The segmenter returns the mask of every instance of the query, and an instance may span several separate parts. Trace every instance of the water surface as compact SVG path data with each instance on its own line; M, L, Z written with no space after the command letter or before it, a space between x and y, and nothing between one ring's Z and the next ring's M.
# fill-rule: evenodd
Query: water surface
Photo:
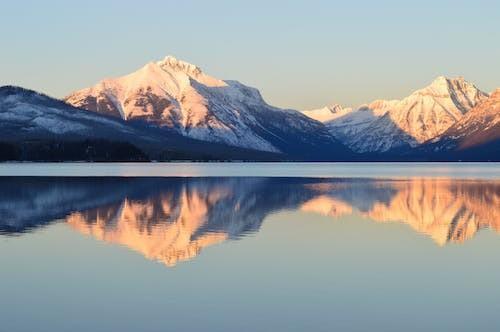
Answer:
M225 331L356 331L495 330L499 328L500 268L497 263L500 250L500 178L466 177L464 171L453 170L458 176L419 176L409 172L393 177L271 177L267 176L209 177L76 177L0 177L0 263L2 274L0 286L1 331L187 331L202 330Z
M163 177L218 177L225 176L246 177L250 176L269 177L349 177L395 178L420 177L438 177L500 179L500 163L474 163L470 162L456 163L445 163L441 162L429 163L403 163L399 162L361 163L351 162L341 163L329 163L325 162L315 163L243 163L239 162L217 163L173 163L4 163L0 163L0 176L80 176L95 177L112 176L135 177L150 177L154 176Z

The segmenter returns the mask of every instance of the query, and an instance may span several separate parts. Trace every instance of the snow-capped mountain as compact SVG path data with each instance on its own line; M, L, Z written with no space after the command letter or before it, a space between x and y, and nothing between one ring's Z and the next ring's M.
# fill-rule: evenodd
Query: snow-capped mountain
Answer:
M457 121L478 103L489 96L477 88L472 84L466 81L461 77L454 79L449 79L442 76L434 80L431 85L415 92L403 100L388 111L389 116L395 124L419 143L421 143L442 133Z
M303 114L311 118L323 123L331 121L340 117L342 117L350 113L353 110L350 108L344 108L338 104L334 104L320 109L302 111Z
M334 136L346 144L354 151L362 153L385 152L396 148L415 147L441 134L463 117L467 112L480 102L487 98L487 94L481 91L472 84L466 81L461 77L452 79L441 76L433 81L430 85L413 93L409 96L401 100L379 100L363 106L344 115L325 122Z
M0 87L0 140L3 146L0 156L0 160L143 160L147 159L143 152L131 143L132 139L144 143L147 139L140 139L143 133L122 121L108 117L90 113L73 107L61 101L33 91L13 86Z
M179 159L221 159L274 160L278 158L274 155L253 150L230 147L226 145L203 142L172 133L167 133L153 126L140 123L131 123L115 117L99 114L76 108L64 102L36 92L19 87L5 86L0 88L0 143L6 145L7 152L0 145L0 160L68 160L95 159L112 161L117 159L130 160L140 156L142 161L146 154L149 158L162 160ZM94 151L90 155L86 154L89 149Z
M148 64L136 72L121 78L104 80L94 87L74 93L66 99L70 104L27 89L9 86L0 87L0 160L222 160L373 160L418 160L497 160L500 130L498 110L499 90L490 97L462 78L451 79L439 77L430 85L401 100L378 100L353 110L336 105L317 110L300 112L281 109L268 105L257 90L234 81L224 81L208 76L195 66L168 56L162 61ZM346 146L361 154L351 153Z
M104 117L77 109L60 101L34 91L18 87L8 86L0 87L0 125L2 129L0 133L0 137L5 139L22 135L28 138L38 138L43 134L47 136L65 135L106 138L118 134L130 134L134 130L125 123L109 117Z
M291 154L304 153L322 155L327 151L332 155L347 153L347 149L333 138L324 125L307 117L297 111L280 109L269 105L264 101L258 90L244 85L236 81L223 81L205 74L199 67L169 56L160 61L149 63L137 71L123 77L103 80L93 87L77 91L65 99L68 103L94 112L106 114L128 120L144 120L161 127L170 128L185 136L201 140L266 151Z
M343 142L349 142L357 137L359 133L363 132L371 123L381 117L394 105L399 101L396 100L377 100L367 105L363 105L355 110L348 108L343 108L344 114L329 121L325 122L332 134L337 138Z
M440 153L449 152L459 154L475 154L482 153L486 158L495 159L500 155L500 89L496 89L489 98L479 103L458 121L437 138L433 139L424 147L427 152L436 152Z

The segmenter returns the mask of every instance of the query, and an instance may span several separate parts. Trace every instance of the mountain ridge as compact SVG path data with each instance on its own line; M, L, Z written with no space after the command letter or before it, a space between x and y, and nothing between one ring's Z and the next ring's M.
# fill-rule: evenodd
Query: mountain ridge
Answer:
M0 148L0 160L27 160L50 161L75 160L99 161L194 160L225 160L230 159L253 160L287 160L287 156L195 140L173 133L167 133L142 122L127 122L115 117L90 112L77 108L62 101L32 90L13 86L2 86L0 90L0 142L5 146ZM119 150L127 149L131 154L129 160L126 154L118 158L114 153L115 148ZM88 149L101 151L97 154L87 154ZM81 154L75 153L74 149L80 150ZM107 145L109 149L103 149L103 145Z
M469 158L484 160L496 160L500 154L500 89L495 89L488 98L479 103L453 125L442 134L424 144L417 152L422 155L427 155L431 153L438 154L449 154L454 155L458 158L465 156Z
M282 109L268 104L257 89L233 80L221 80L207 74L196 65L168 56L161 60L148 63L132 73L116 78L103 79L94 86L74 92L61 101L31 90L10 86L0 87L0 160L46 160L61 160L79 158L83 160L127 160L126 150L141 160L192 160L303 161L372 161L479 160L500 160L499 94L498 90L489 95L461 77L453 78L439 76L427 86L416 90L403 99L386 100L380 99L356 108L345 108L338 104L332 104L323 108L299 112L291 109ZM119 157L106 149L122 151Z
M354 151L360 153L382 153L401 148L412 149L443 133L461 118L476 105L487 98L488 94L483 92L462 77L450 78L439 76L429 85L412 93L407 97L400 100L377 100L367 105L363 105L344 114L324 122L329 127L332 134ZM304 115L313 114L309 111L304 111Z

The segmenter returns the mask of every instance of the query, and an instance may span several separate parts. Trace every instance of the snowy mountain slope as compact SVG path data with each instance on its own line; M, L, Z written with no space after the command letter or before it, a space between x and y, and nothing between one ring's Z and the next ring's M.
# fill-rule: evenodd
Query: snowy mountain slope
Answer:
M347 112L341 116L326 122L326 124L332 134L337 138L343 142L351 141L356 138L357 135L363 131L373 122L384 115L388 110L391 107L399 101L394 100L378 100L366 105L364 105L355 110ZM349 110L349 107L344 110Z
M161 127L170 128L185 136L201 140L266 151L294 154L324 155L327 150L331 155L348 153L345 147L332 138L325 126L295 111L281 109L268 105L263 99L258 90L246 86L236 81L223 81L207 75L199 68L186 62L168 56L164 60L150 63L132 74L118 78L105 80L92 87L75 92L66 98L67 103L95 112L106 114L128 120L143 120Z
M311 118L323 123L328 122L351 113L352 109L350 108L342 108L342 106L338 104L335 104L319 109L302 111L303 114Z
M477 105L470 111L458 122L446 131L442 136L449 137L458 141L459 143L459 148L463 149L486 143L493 140L500 140L500 89L496 89L490 96L490 97Z
M424 145L420 152L441 154L450 153L465 156L475 155L487 160L500 160L500 89L496 89L489 98L479 103L459 120L459 121L449 128L442 134L436 138L431 140Z
M457 121L478 103L487 98L487 94L479 90L472 84L466 81L462 78L450 79L440 76L432 84L425 88L417 91L408 97L404 99L389 112L391 119L405 132L414 138L419 144L442 133Z
M430 85L413 93L409 96L401 100L379 100L326 122L332 134L356 152L364 153L385 152L393 149L410 148L418 146L424 142L441 134L463 117L467 112L480 102L487 98L487 94L479 90L472 84L466 81L462 77L451 79L440 76L433 81Z
M139 148L151 158L156 159L242 159L257 160L277 159L277 155L264 153L253 150L235 148L220 144L208 143L187 138L175 133L166 133L153 126L137 123L131 123L109 116L94 113L74 107L64 102L33 91L18 87L5 86L0 88L0 141L6 143L26 146L26 141L32 146L34 142L39 142L33 148L49 149L48 153L55 153L54 149L71 149L75 147L75 142L93 141L102 140L118 143L128 143L132 149ZM112 155L119 145L102 146L111 151L101 151L105 159L107 155L112 161Z
M0 138L7 139L53 137L65 136L75 138L114 138L138 134L138 132L123 122L112 118L86 112L68 105L63 102L33 91L17 87L5 86L0 88L0 125L1 129Z

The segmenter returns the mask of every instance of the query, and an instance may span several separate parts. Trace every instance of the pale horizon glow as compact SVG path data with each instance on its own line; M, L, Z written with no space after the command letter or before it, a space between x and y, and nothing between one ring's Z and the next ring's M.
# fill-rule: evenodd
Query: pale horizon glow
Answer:
M429 84L438 76L463 77L485 92L490 92L499 86L500 31L499 17L500 5L497 1L421 1L417 3L353 1L298 1L276 2L254 1L247 3L228 1L207 2L201 1L108 1L104 3L93 0L72 3L56 0L40 2L3 3L0 25L4 33L0 71L0 85L18 85L61 98L76 90L93 85L104 78L121 76L133 72L147 63L171 55L201 67L207 74L220 79L234 79L259 89L268 103L277 106L298 109L313 109L336 103L350 108L379 99L399 99Z

